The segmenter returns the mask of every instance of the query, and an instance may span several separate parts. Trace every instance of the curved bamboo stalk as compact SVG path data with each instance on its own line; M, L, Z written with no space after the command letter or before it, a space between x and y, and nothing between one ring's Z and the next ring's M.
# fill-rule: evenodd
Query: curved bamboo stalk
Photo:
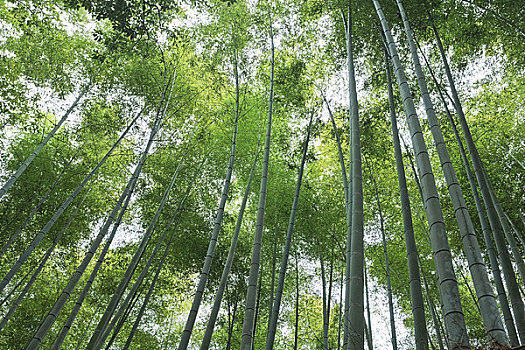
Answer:
M347 220L347 231L351 231L351 215L349 201L350 203L349 192L349 184L347 175L346 170L344 158L341 145L340 136L337 129L334 116L329 105L328 101L322 92L322 97L325 102L331 121L336 139L336 143L338 148L339 159L341 170L341 177L343 182L343 186L345 199L345 204Z

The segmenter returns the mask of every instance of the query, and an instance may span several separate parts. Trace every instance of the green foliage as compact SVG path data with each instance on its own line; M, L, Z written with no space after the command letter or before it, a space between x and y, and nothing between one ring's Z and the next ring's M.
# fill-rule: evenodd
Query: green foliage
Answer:
M329 340L330 348L337 347L340 288L346 227L343 187L335 134L321 100L321 89L334 113L347 165L349 144L346 57L341 9L347 13L348 1L283 1L276 3L216 0L184 2L69 0L57 2L41 0L0 3L0 179L3 184L37 146L81 88L91 81L91 88L71 116L0 202L0 244L5 244L60 175L49 196L0 261L1 278L65 200L103 156L138 113L143 111L130 133L58 221L0 297L0 316L4 315L20 290L8 295L16 283L31 272L86 193L86 199L36 282L0 335L0 347L17 348L28 341L82 259L88 246L120 195L143 150L152 121L165 106L166 113L117 236L63 346L67 348L84 347L151 220L176 167L182 162L180 174L137 270L141 269L178 206L182 208L174 223L174 240L148 308L131 345L135 349L163 349L177 346L208 243L229 158L236 99L234 65L239 71L240 116L236 158L229 198L203 303L212 303L233 233L241 199L258 143L262 141L267 110L269 71L269 18L276 38L274 116L263 243L256 349L265 344L272 270L278 271L308 117L315 115L294 233L292 255L285 285L276 350L294 346L297 282L299 291L299 348L323 348L322 294L319 261L321 253L327 270L333 269ZM476 144L504 209L520 228L525 196L525 119L524 9L519 1L433 0L427 3L452 61ZM377 30L377 19L371 2L351 2L358 79L364 185L366 258L370 282L382 289L386 282L372 174L376 177L385 223L396 312L406 328L411 329L412 321L405 243L390 130L382 43ZM231 273L212 343L220 349L239 347L261 168L259 159ZM470 335L475 345L485 344L484 328L467 286L472 284L462 250L462 244L437 155L430 151ZM405 159L417 247L432 301L440 305L424 210L409 161L413 156L407 148ZM416 36L440 80L444 80L424 2L409 0L403 1ZM443 132L477 232L481 232L454 136L437 98L433 96ZM67 317L95 262L93 261L41 347L49 348ZM409 57L394 1L381 3L396 36L404 63ZM114 349L124 345L149 284L148 278L136 304L115 340ZM209 308L201 308L191 346L200 344ZM397 107L402 138L410 143L402 110ZM477 82L477 72L490 64L492 69ZM412 71L407 68L412 90L417 99ZM423 127L428 146L432 144L427 124ZM170 98L161 98L168 81ZM426 309L427 325L431 323L430 309ZM428 82L432 95L437 84Z

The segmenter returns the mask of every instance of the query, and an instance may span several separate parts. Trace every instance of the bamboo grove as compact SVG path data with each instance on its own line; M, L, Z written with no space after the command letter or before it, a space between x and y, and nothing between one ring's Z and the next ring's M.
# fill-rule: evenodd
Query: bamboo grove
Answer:
M340 0L268 1L218 0L190 1L20 0L0 3L0 348L5 349L366 349L522 349L525 340L525 2L513 0Z

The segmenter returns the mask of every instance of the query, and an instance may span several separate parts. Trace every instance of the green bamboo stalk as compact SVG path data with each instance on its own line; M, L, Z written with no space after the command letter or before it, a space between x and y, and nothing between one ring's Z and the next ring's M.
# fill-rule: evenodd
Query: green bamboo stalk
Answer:
M484 208L481 202L475 179L468 160L465 149L452 114L448 107L441 87L425 55L420 48L420 51L426 63L426 65L438 89L439 94L447 115L450 124L454 132L459 148L462 159L476 206L478 217L480 221L492 272L497 293L497 297L499 301L508 335L510 340L510 345L514 347L519 345L518 339L514 322L501 276L501 272L499 267L499 263L495 253L490 228L484 213Z
M364 264L365 286L366 303L367 307L367 317L369 328L367 331L365 328L368 348L369 350L373 350L373 338L371 326L371 310L369 297L368 278L366 264Z
M257 333L258 321L260 317L261 306L260 308L260 306L262 289L262 283L264 276L264 265L262 265L261 268L259 275L258 281L257 300L255 309L255 313L253 330L252 339L255 339L252 343L252 350L255 350L255 341Z
M423 133L416 112L412 95L410 91L404 71L400 61L396 45L383 12L377 0L373 0L378 15L387 40L389 52L391 56L403 102L418 167L422 180L425 209L431 232L431 244L436 264L436 268L439 279L439 287L443 302L445 321L451 348L470 348L464 316L461 306L458 287L452 264L452 258L447 239L445 227L437 190Z
M383 214L382 211L376 177L368 163L368 168L373 182L375 195L378 208L380 223L380 229L382 240L386 274L387 284L387 291L389 310L390 318L390 322L391 332L392 338L391 338L393 350L397 350L397 340L395 322L393 304L392 291L390 275L390 268L389 264L387 248Z
M76 302L72 310L60 332L54 342L52 349L54 350L58 350L65 339L81 307L83 302L86 297L101 266L105 256L122 220L124 214L129 204L132 194L132 190L135 186L135 180L134 183L127 192L124 204L120 209L120 212L113 226L112 230L98 259L83 290L78 297Z
M269 97L267 127L266 132L261 180L259 195L259 199L251 261L247 290L240 350L251 350L253 341L253 337L255 310L257 296L256 295L258 278L260 266L262 242L265 209L268 175L268 167L269 163L272 119L274 87L274 42L273 37L272 22L270 17L269 24L271 49L270 86Z
M25 160L16 171L2 187L0 190L0 200L14 184L32 162L55 134L58 130L68 118L74 109L76 108L80 101L90 88L92 84L90 81L86 86L82 87L77 97L54 127L45 137L35 149Z
M14 276L25 262L26 262L37 246L72 202L85 186L93 177L98 170L105 162L123 139L142 113L144 109L142 109L109 150L99 162L84 179L82 182L63 203L48 222L40 231L9 271L0 282L0 293L1 293Z
M113 333L110 339L106 345L105 350L109 350L116 339L125 322L138 301L141 295L144 290L144 285L142 285L140 289L132 296L131 300L123 314L121 318L115 321L115 323L112 327L110 324L111 329L113 329Z
M114 332L112 338L116 337L120 328L127 317L129 313L128 309L139 291L139 289L142 285L142 283L147 276L150 267L160 248L162 243L165 239L170 230L175 230L176 220L179 216L181 214L183 205L190 192L193 187L193 183L190 183L187 187L185 192L177 207L171 216L168 224L160 235L160 238L158 239L153 251L147 261L142 270L125 299L121 304L101 336L101 341L96 345L102 347L102 344L116 325L118 325ZM110 341L107 346L108 349L112 341ZM177 168L178 170L182 162L182 160Z
M525 251L525 239L518 229L515 224L505 212L505 216L507 220L510 224L514 232L518 237L523 248Z
M521 283L525 283L525 264L518 246L516 241L512 233L512 230L507 219L493 188L490 180L485 171L485 176L488 186L493 203L494 201L496 211L498 215L506 238L509 245L520 275L523 282Z
M142 318L155 287L157 281L161 270L164 265L167 256L171 245L173 241L175 230L172 230L168 243L167 243L164 251L154 276L144 300L134 323L131 331L129 335L123 348L124 350L128 349L131 343ZM158 242L162 242L164 240L164 236L160 241Z
M351 197L352 228L351 235L347 241L347 268L350 267L347 288L347 296L345 324L345 335L343 341L343 349L358 350L364 350L364 284L363 267L364 263L363 200L361 154L360 132L356 83L353 57L352 24L351 8L349 6L348 20L346 28L347 66L349 81L349 109L351 137L351 180L352 184ZM348 245L350 245L350 254L348 254Z
M132 194L146 158L155 136L160 127L163 114L159 114L152 126L148 142L135 169L119 199L102 228L91 244L89 249L86 253L84 258L66 285L59 297L26 347L26 350L32 350L37 349L55 322L60 312L66 303L97 250L108 231L116 215L120 211L119 217L108 239L108 243L101 254L101 258L94 268L91 277L95 277L102 263L105 254L109 248L111 241L116 233L116 229L129 201L129 197ZM94 280L88 279L87 288L83 291L86 294ZM124 200L126 201L123 207Z
M238 76L236 67L235 65L236 87L236 107L234 127L229 164L222 191L219 207L217 211L213 229L204 263L192 304L181 338L178 349L183 350L187 348L204 293L215 252L216 244L217 244L227 199L231 182L235 157L238 123L240 113L239 108L239 97Z
M300 301L299 278L299 266L297 256L297 251L295 251L294 259L295 261L295 293L296 291L295 300L295 314L294 337L294 344L293 349L296 350L298 349L299 331L299 307Z
M324 261L319 241L317 239L318 252L320 263L321 271L322 293L322 304L323 326L323 349L328 350L328 326L329 322L327 314L327 304L326 285L326 281Z
M483 171L484 168L469 128L455 84L442 42L436 27L433 21L430 12L427 10L442 59L454 102L456 110L464 135L470 155L475 173L482 195L489 221L496 244L509 296L514 314L517 329L521 342L525 343L525 309L520 295L518 286L504 239L504 234L493 202L490 193Z
M148 241L160 216L162 208L167 200L167 196L166 192L150 224L143 237L139 246L135 252L116 290L107 306L105 311L93 333L87 346L87 349L96 349L99 344L101 347L106 338L101 339L104 329L109 321L109 318L113 313L120 298L136 268L137 265L141 258ZM160 128L170 102L173 89L173 81L176 74L176 70L171 78L165 83L165 87L154 125L152 129L152 134L154 131L154 136ZM154 139L151 137L146 148L148 152ZM147 154L143 154L142 164ZM166 99L166 93L169 87L169 93Z
M40 261L38 266L33 273L31 277L24 287L24 288L2 319L0 323L0 331L3 329L20 304L43 269L55 248L58 244L60 240L67 231L69 227L74 219L78 211L83 204L87 196L91 189L89 189L75 209L75 211L71 214L66 223L59 233L56 237L52 245L48 249Z
M267 336L266 343L266 350L273 350L276 331L282 296L284 288L285 279L288 261L296 214L299 198L307 152L309 143L314 112L312 112L310 118L306 138L304 142L302 158L299 170L294 199L290 215L288 226L287 235L284 248L276 293L272 310L270 326Z
M205 333L200 348L202 350L208 349L210 345L217 317L220 310L220 306L230 271L232 266L239 235L246 206L250 192L252 182L254 175L257 162L258 162L259 148L260 143L258 143L257 148L246 188L243 197L233 236L232 237L229 253L223 271L211 313L209 317Z
M390 112L390 118L396 164L396 170L398 177L398 183L402 212L404 233L409 274L409 281L411 297L412 312L414 319L414 326L416 346L417 350L428 350L428 336L425 315L423 296L419 271L418 253L414 234L411 209L401 148L399 138L399 134L395 109L392 81L387 49L385 44L385 66L386 70Z
M0 258L2 258L6 251L19 236L23 230L28 224L34 216L40 209L62 177L65 172L69 167L74 159L79 150L75 154L62 169L61 171L53 183L42 197L37 204L32 210L25 220L20 226L17 230L9 239L0 251Z
M449 193L453 206L465 253L474 285L482 317L489 343L495 342L508 345L509 341L506 335L500 315L495 296L490 283L472 221L455 171L430 97L424 75L422 70L412 32L404 9L400 0L396 0L399 9L402 17L411 52L412 58L428 121L448 187Z
M57 350L59 349L74 321L82 305L84 300L88 293L92 285L103 262L119 226L120 226L123 216L128 206L134 188L139 177L136 177L132 186L125 203L121 210L110 235L107 240L103 249L82 292L77 299L77 301L67 320L53 346L53 350ZM181 160L178 165L173 175L170 183L167 190L168 193L171 189L176 179L181 167L183 160Z
M430 309L436 334L438 345L440 350L445 350L444 344L440 330L441 326L441 323L438 317L436 309L433 301L430 294L430 290L422 267L421 264L419 264L421 268L421 275L423 279L424 284L424 288L426 292L427 297L427 301Z

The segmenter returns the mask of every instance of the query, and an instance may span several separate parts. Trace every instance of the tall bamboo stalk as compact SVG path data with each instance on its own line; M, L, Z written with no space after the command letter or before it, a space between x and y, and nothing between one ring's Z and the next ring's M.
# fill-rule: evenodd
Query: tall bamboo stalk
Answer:
M523 301L521 297L505 242L503 230L490 194L489 188L483 172L484 167L482 163L467 122L451 71L438 31L433 21L430 12L427 10L442 59L457 113L467 145L468 150L471 158L475 174L479 185L498 252L509 296L514 314L517 329L521 342L525 344L525 311Z
M112 339L116 337L122 325L130 313L133 303L136 302L137 294L142 291L138 289L142 286L142 283L147 276L150 267L168 233L175 230L177 224L176 220L181 214L183 210L183 205L190 192L193 187L193 183L189 183L184 194L177 207L172 214L167 226L164 229L160 236L154 249L143 268L140 274L133 284L133 285L128 294L113 316L107 327L106 326L101 337L102 341L97 345L101 347L103 342L109 335L116 325L117 326L113 332ZM109 348L112 341L111 339L106 347ZM178 165L182 164L182 160Z
M343 345L343 349L364 350L364 284L363 267L364 263L363 200L362 177L360 131L358 108L357 91L353 58L352 25L351 7L349 5L348 20L346 27L347 67L349 82L348 88L349 96L349 108L351 139L351 180L352 184L351 195L351 211L352 223L351 238L347 242L350 246L350 254L347 254L347 265L350 269L347 285L347 296L345 324L345 335Z
M254 324L253 329L253 333L252 337L255 341L258 327L259 322L258 321L260 317L261 307L260 308L261 300L262 287L262 283L264 276L264 265L262 265L261 268L259 275L258 281L257 300L255 310ZM252 350L255 350L255 342L254 340L252 343Z
M492 186L491 182L488 176L485 171L485 178L487 182L490 194L493 202L494 202L496 211L497 213L505 235L510 246L512 255L517 266L523 284L525 284L525 264L518 246L516 241L512 233L512 228L511 228L499 201Z
M295 293L296 291L295 300L295 314L294 337L294 344L293 349L296 350L298 349L299 331L299 310L300 300L299 277L299 266L297 256L297 251L296 251L294 256L295 264Z
M228 196L234 164L237 137L239 114L239 89L237 68L235 65L236 87L236 106L234 127L229 164L222 191L219 207L216 214L213 230L202 270L189 314L181 338L178 349L183 350L187 348L200 306L211 268L220 231L226 203Z
M141 258L146 245L158 219L160 217L161 211L167 199L166 193L161 202L160 209L158 208L152 220L130 262L115 292L109 302L104 313L94 331L86 348L91 350L95 348L98 343L102 344L106 339L99 339L109 320L110 315L112 314L122 294L123 290L127 287L129 280L133 274L138 263ZM157 115L152 131L153 136L155 136L160 128L168 107L173 89L173 81L176 74L176 70L172 77L166 83L158 110ZM154 139L154 137L151 137L146 148L148 152ZM143 154L142 164L147 154ZM169 94L166 93L169 88Z
M374 187L376 202L378 209L380 224L380 229L382 240L387 284L387 293L390 319L391 335L392 346L394 350L397 350L397 339L395 323L392 292L390 273L390 269L387 249L385 229L384 225L384 221L379 194L376 177L371 168L369 163L368 166Z
M222 299L227 283L229 274L232 266L239 235L246 206L250 192L252 182L258 160L259 150L259 142L257 148L246 187L240 207L235 229L232 238L229 253L223 271L211 313L209 317L205 333L200 348L202 350L208 349L211 341L216 320L219 312Z
M346 257L350 257L352 234L352 188L352 179L347 176L344 158L341 145L340 137L336 126L335 119L328 102L324 94L322 95L327 107L335 134L339 157L339 161L341 170L345 201L346 226L347 232L346 247L346 251L341 247ZM348 288L350 277L350 259L345 257L345 262L346 266L345 271L345 292L344 323L343 338L348 339L348 326L349 288ZM347 24L344 12L342 12L342 17L345 24L345 28L347 28ZM340 346L340 340L338 337L338 349Z
M290 215L286 239L280 268L279 279L276 291L269 330L267 335L266 344L266 350L272 350L274 345L276 331L282 296L283 292L286 273L294 226L296 213L298 204L303 175L309 143L314 112L312 112L310 118L307 134L304 142L301 162L298 173L298 178L296 186L295 194Z
M115 325L111 326L110 324L111 329L114 329L112 335L110 339L106 345L105 350L109 350L116 339L122 327L133 309L140 298L142 293L144 290L144 285L141 285L141 288L132 296L131 300L126 309L123 315L118 320L118 324L115 319Z
M55 342L52 350L58 350L60 347L74 321L79 310L91 286L94 281L107 253L120 224L123 216L131 198L132 191L130 191L124 205L121 210L110 235L106 241L105 245L87 282L82 292L77 299L75 306L72 311ZM167 188L166 192L169 194L180 170L183 160L181 160L178 165ZM136 186L137 177L132 188Z
M507 214L506 212L505 215L505 216L507 220L510 224L514 232L518 237L523 248L525 251L525 239L518 229L514 223Z
M251 350L253 341L253 336L255 313L257 284L260 266L264 220L267 187L270 150L272 120L274 88L274 67L275 63L274 56L274 44L271 16L269 20L270 43L271 47L270 58L271 67L270 68L270 84L267 125L264 150L259 199L253 245L250 269L248 280L243 326L240 350Z
M421 275L423 279L424 284L424 288L427 296L427 300L432 317L434 327L436 334L438 345L440 350L445 350L444 344L441 333L440 329L441 327L441 323L438 316L434 303L430 294L430 290L421 264L419 264L421 268Z
M321 271L322 293L322 303L323 337L323 349L328 350L328 326L329 322L327 314L327 308L326 281L324 261L319 241L317 241L318 251L320 263Z
M496 286L497 296L502 312L504 321L510 341L510 345L514 347L519 345L519 343L514 322L501 276L501 272L499 267L499 263L495 253L490 228L484 213L485 211L480 198L476 183L476 180L470 166L465 149L452 114L448 107L441 87L424 53L420 50L429 71L438 89L439 94L447 115L450 124L454 132L456 140L458 144L461 156L469 182L476 207L484 238L492 272L495 286Z
M426 323L423 296L419 270L418 253L414 234L411 209L402 154L399 137L392 84L392 80L387 49L385 45L385 65L387 77L387 84L389 100L390 118L394 151L396 162L396 170L398 177L398 183L402 212L404 233L407 256L412 312L414 319L414 327L416 347L417 350L428 350L428 335Z
M470 272L472 276L484 326L490 343L495 342L508 345L509 341L506 335L500 315L495 296L490 283L479 245L460 185L449 154L428 90L425 78L422 70L413 36L406 13L400 0L396 0L399 9L402 17L411 53L414 66L428 121L448 187L449 193L455 214Z
M84 288L78 297L74 307L57 337L53 345L53 350L58 350L65 339L91 287L101 266L105 256L118 229L122 221L123 216L128 206L132 196L132 190L128 190L126 196L125 201L120 210L120 212L113 226L112 230L96 263ZM131 187L133 189L135 186L136 180Z
M129 335L123 348L124 349L128 349L131 343L145 311L154 289L159 276L161 270L164 265L167 256L171 245L173 241L175 230L173 229L170 236L165 248L162 256L157 268L154 276L144 300ZM164 239L159 240L162 242Z
M60 240L67 231L68 230L78 211L82 206L87 196L91 189L89 189L75 209L75 211L71 214L66 223L59 233L55 238L54 242L48 249L40 261L38 266L33 273L31 277L24 287L20 294L10 307L7 313L5 314L0 323L0 331L3 329L20 304L43 269L55 248L58 244Z
M373 350L373 336L371 326L371 310L369 296L368 279L368 275L367 271L366 264L364 264L365 286L366 305L367 307L367 321L369 326L367 331L365 328L368 348L369 350Z
M62 169L61 171L53 183L39 201L36 206L35 206L27 217L17 230L9 239L5 244L0 251L0 259L4 255L7 250L18 237L34 216L40 209L62 177L71 164L79 150L75 154Z
M445 321L451 348L470 348L464 316L461 306L458 287L452 263L451 253L447 239L445 227L437 190L424 137L415 108L413 99L398 53L397 48L378 0L373 0L374 4L387 40L389 52L392 60L402 99L412 140L417 165L422 180L425 209L431 232L431 244L436 264L436 268L439 279L439 286L444 308Z
M37 349L42 341L56 321L60 312L66 303L96 252L103 239L106 235L116 215L120 212L119 216L103 250L92 272L91 278L87 282L86 287L81 294L82 302L89 289L103 261L122 218L141 172L150 148L159 129L164 113L158 114L152 126L148 142L134 171L119 199L106 222L91 244L82 261L70 279L57 300L26 347L26 350L30 350ZM80 309L80 304L76 306ZM78 312L75 307L74 311Z
M340 275L341 279L339 291L339 303L338 322L337 343L337 350L341 350L341 344L342 326L343 322L342 321L344 310L343 297L344 275L344 269L341 269L341 273Z

